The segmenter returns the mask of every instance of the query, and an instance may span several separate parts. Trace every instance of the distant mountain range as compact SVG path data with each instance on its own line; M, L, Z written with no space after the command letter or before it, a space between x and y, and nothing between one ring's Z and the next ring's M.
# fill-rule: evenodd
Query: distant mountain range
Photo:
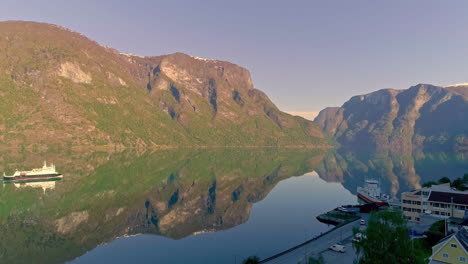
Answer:
M150 57L121 53L111 48L102 46L80 34L55 25L41 23L8 21L0 24L0 148L30 148L116 146L128 146L146 148L163 148L181 146L299 146L328 147L325 134L344 147L375 150L384 149L403 151L421 148L468 150L468 83L441 87L421 83L406 90L383 89L369 94L353 97L341 107L333 107L322 110L313 122L280 111L263 92L255 89L248 71L232 63L196 57L180 53Z
M19 147L32 148L74 146L94 146L98 145L152 147L193 146L328 146L319 127L310 121L281 112L264 93L254 88L249 72L243 68L228 62L199 58L180 53L153 57L147 57L121 53L111 48L105 47L77 33L55 25L41 23L8 21L0 24L0 147Z
M354 96L340 107L330 107L321 111L314 121L321 127L325 134L333 138L344 148L350 148L364 150L385 150L397 151L406 153L415 149L429 149L468 150L468 85L464 84L441 87L425 84L419 84L404 90L384 89L364 95Z

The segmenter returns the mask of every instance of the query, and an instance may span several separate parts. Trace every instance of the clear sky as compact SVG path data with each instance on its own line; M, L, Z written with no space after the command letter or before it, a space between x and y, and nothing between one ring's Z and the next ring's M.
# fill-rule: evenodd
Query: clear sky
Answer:
M75 30L99 42L124 52L142 55L158 55L179 52L183 52L196 56L230 61L245 67L251 72L256 88L266 92L281 109L287 111L316 111L328 106L338 106L354 95L367 93L382 88L403 89L418 83L427 83L443 85L468 81L468 0L403 0L381 1L370 0L314 1L238 0L234 1L212 0L117 1L103 0L50 0L44 1L0 0L0 20L23 20L53 23Z

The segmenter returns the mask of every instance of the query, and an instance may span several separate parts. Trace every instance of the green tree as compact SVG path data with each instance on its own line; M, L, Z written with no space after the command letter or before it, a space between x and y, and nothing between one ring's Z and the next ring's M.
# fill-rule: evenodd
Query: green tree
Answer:
M448 177L444 177L438 180L439 184L450 183L451 183L451 181Z
M458 178L451 182L449 178L445 177L442 178L438 180L438 182L431 181L423 183L422 187L430 187L433 185L437 184L450 183L450 185L451 187L456 189L462 191L468 190L468 174L463 174L465 175L461 178Z
M353 243L357 253L359 264L384 264L388 263L413 264L426 263L422 251L417 244L413 243L409 235L409 229L407 228L406 221L401 211L393 210L386 210L377 212L371 214L367 229L363 233L362 239ZM353 232L358 233L357 229Z
M260 260L257 256L251 256L249 257L242 262L244 264L258 264Z
M445 237L445 222L444 220L440 220L431 225L431 226L427 232L425 232L426 237L426 241L427 241L429 246L431 247L433 246L443 238Z
M325 264L325 262L323 256L320 254L318 258L313 257L309 257L308 264Z
M468 173L465 173L463 177L463 181L464 183L468 183Z
M424 187L432 187L430 186L435 185L438 183L434 181L428 181L430 182L426 182L421 186Z
M464 182L462 178L458 178L452 182L451 186L456 189L462 191L466 190L468 188L466 187L465 186L466 182Z

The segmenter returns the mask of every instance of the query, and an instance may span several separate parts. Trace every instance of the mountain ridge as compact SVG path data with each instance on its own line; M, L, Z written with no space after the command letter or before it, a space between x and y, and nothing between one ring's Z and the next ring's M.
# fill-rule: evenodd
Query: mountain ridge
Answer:
M328 147L320 128L312 122L281 112L264 93L254 87L248 70L229 62L205 59L180 53L157 56L142 56L126 54L102 45L78 33L57 25L32 22L9 21L0 23L0 47L4 52L0 52L0 105L0 147L18 147L29 148L106 145L115 146L134 146L146 148L172 146L305 146Z
M408 152L415 148L439 148L465 150L468 145L468 118L465 114L468 109L468 99L463 95L468 92L468 87L459 87L452 89L426 84L419 84L403 90L383 89L363 95L354 96L340 107L326 108L320 112L314 122L320 126L327 135L334 138L344 147L354 147L368 150L385 149Z

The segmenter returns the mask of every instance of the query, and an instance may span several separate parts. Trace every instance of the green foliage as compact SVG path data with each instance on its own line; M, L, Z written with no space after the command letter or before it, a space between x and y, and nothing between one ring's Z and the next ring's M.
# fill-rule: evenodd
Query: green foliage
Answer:
M320 123L325 132L334 137L343 147L357 148L369 150L375 150L410 151L410 144L419 147L450 150L457 149L466 150L468 115L458 115L468 111L468 102L453 98L440 104L441 94L449 96L451 92L442 88L429 85L419 85L395 94L389 90L380 90L367 95L365 100L359 100L357 96L344 103L342 107L327 109L322 113ZM417 110L413 107L420 101L418 94L423 93L431 99L426 102L425 107ZM374 101L367 98L379 98L380 103L376 105Z
M364 236L360 241L353 242L353 246L356 248L359 264L385 264L389 263L412 264L426 263L421 248L413 243L409 235L409 231L406 225L406 221L400 211L386 210L377 212L371 214L367 229L363 232ZM357 229L353 232L357 233Z
M320 254L318 258L310 257L309 256L308 264L325 264L325 261L322 254Z
M425 232L426 238L425 240L427 241L429 248L435 245L439 241L443 238L445 237L445 220L441 220L436 222L431 226L427 232Z
M451 187L456 189L462 191L468 190L468 174L466 174L462 177L464 178L459 178L455 179L452 183L451 180L449 178L445 177L442 178L437 182L432 181L426 182L423 184L422 183L422 187L430 187L433 185L439 184L450 183L450 185Z
M447 183L451 183L451 180L447 177L441 177L443 178L439 179L438 183L441 184Z
M464 191L468 189L466 186L466 183L468 182L464 182L462 178L458 178L456 179L452 182L451 186L456 189L462 191Z
M432 246L430 246L427 240L428 239L423 238L413 239L413 246L418 249L418 252L422 258L427 259L432 255Z
M414 242L417 248L419 248L422 255L427 258L431 256L432 254L432 247L438 243L439 241L445 237L445 220L441 220L436 222L429 228L429 230L424 233L425 237L426 238L416 239L415 238Z
M249 257L242 262L244 264L258 264L260 260L257 256L251 256Z
M430 182L426 182L422 184L422 187L431 187L433 185L437 185L438 183L434 181L428 181Z
M136 65L126 63L115 53L80 35L51 25L23 22L0 22L0 50L6 52L0 52L0 135L2 139L0 147L16 147L31 148L42 140L42 145L62 144L66 147L97 145L123 145L128 147L149 148L164 146L194 146L198 147L213 146L260 146L264 147L281 146L328 145L316 124L280 112L267 97L261 93L254 99L247 95L249 86L235 87L227 82L217 88L229 90L233 88L241 91L244 103L241 107L233 100L218 100L218 111L214 112L209 100L186 85L178 84L161 72L161 78L177 87L177 100L168 90L156 89L149 93L139 76L148 69L135 69ZM84 83L62 76L58 77L61 67L67 62L78 66L92 81ZM187 65L183 63L184 56L192 60L189 56L181 55L181 65L177 58L174 65L198 68L196 64ZM109 78L110 74L125 81L125 86L116 84ZM232 78L247 82L247 76L239 75ZM212 78L206 74L195 78ZM279 120L273 120L266 110Z

